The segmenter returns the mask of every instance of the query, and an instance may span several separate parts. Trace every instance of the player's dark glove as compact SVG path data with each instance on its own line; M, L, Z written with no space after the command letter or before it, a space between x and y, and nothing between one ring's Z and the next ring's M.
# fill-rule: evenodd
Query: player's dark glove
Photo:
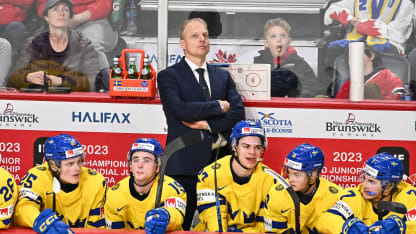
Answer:
M148 234L161 234L165 233L169 223L170 219L170 215L166 208L156 208L151 210L147 211L145 218L145 232Z
M35 220L33 226L33 230L37 232L37 233L48 234L62 234L60 233L69 234L73 234L74 232L70 229L68 225L61 221L57 215L49 208L42 211Z
M237 228L236 225L232 225L234 226L229 226L227 230L227 232L244 232L242 230Z
M374 224L370 226L369 230L371 234L404 234L406 231L406 224L403 219L396 215L390 215L390 216L383 220L378 221L374 223Z
M351 218L345 222L342 228L342 234L357 234L368 233L368 226L362 222L362 221L357 218Z

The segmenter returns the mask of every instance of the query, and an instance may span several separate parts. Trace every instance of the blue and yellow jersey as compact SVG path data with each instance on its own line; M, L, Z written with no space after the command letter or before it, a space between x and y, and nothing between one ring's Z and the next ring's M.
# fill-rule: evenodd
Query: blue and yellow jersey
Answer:
M107 228L120 229L144 229L145 225L145 216L147 211L155 208L155 204L158 180L159 176L157 176L146 198L142 200L140 200L132 196L129 185L130 176L125 178L109 189L105 206L105 216ZM161 200L162 201L161 206L167 209L170 215L170 221L166 231L182 230L182 225L186 207L186 194L184 188L176 181L170 177L164 176L163 186Z
M264 207L267 193L275 183L274 177L265 171L272 170L260 162L253 172L248 183L240 185L234 182L230 166L231 160L230 154L217 161L217 176L218 194L220 205L221 217L223 230L226 231L228 227L235 226L245 232L264 232L264 226L263 222L264 216ZM214 162L200 171L198 176L197 191L197 204L199 213L200 223L195 229L199 230L218 231L219 229L217 212L216 208L214 170L215 164Z
M324 233L340 233L343 225L345 221L353 217L360 218L367 226L371 226L374 222L378 221L378 216L376 212L374 212L373 206L371 201L364 199L363 195L363 188L361 183L357 188L346 189L345 192L337 203L333 206L321 217L322 221L318 229L319 232ZM404 182L400 182L392 197L392 201L404 204L408 210L406 215L390 212L383 217L385 218L393 214L397 215L406 221L407 229L406 233L416 233L416 188Z
M17 186L14 179L8 171L0 167L0 229L6 229L11 225L12 219L13 214L18 197L18 191Z
M295 212L293 200L285 188L279 184L271 188L268 194L265 213L265 228L267 232L283 233L292 231L293 233L295 229ZM310 202L306 204L300 203L300 228L302 233L309 233L314 231L317 220L317 218L324 213L336 203L340 199L343 189L337 185L325 179L320 178L319 186Z
M16 206L15 215L14 219L17 226L33 228L33 224L40 212L48 208L53 209L55 199L55 211L62 221L66 223L71 227L88 228L105 228L104 211L103 211L107 185L105 179L102 175L91 169L83 167L80 174L80 180L78 186L72 191L67 193L62 190L54 195L52 186L53 184L53 176L46 162L29 170L18 185L19 189L19 200Z

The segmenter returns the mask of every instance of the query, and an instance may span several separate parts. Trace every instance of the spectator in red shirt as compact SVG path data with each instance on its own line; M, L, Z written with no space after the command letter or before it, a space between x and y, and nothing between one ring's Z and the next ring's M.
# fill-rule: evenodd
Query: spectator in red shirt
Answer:
M22 23L26 19L28 10L32 4L33 4L34 0L0 0L0 37L2 37L9 41L12 47L12 51L14 55L17 55L23 46L25 42L26 38L25 31L26 33L26 26Z
M385 68L382 64L380 56L378 51L372 47L366 45L364 52L364 95L365 99L388 99L392 100L396 99L400 99L400 94L394 94L397 90L405 88L404 87L402 80L388 69ZM350 79L343 84L341 88L336 95L336 98L349 98L350 86Z

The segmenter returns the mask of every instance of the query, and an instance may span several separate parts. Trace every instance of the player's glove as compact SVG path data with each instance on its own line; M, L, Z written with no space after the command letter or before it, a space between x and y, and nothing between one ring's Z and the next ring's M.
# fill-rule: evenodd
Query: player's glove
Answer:
M367 35L377 37L381 35L379 32L379 29L375 27L375 20L369 20L359 23L356 29L359 34Z
M345 222L342 228L342 234L357 234L368 233L368 229L369 229L366 224L365 224L360 220L357 218L351 218Z
M64 233L73 234L74 232L70 229L68 225L61 221L57 215L49 208L42 211L35 220L33 226L33 230L37 232L38 233L53 234L57 234Z
M349 22L348 19L348 13L344 10L341 12L332 12L334 13L330 14L330 18L339 22L345 26L347 26Z
M166 208L156 208L151 210L147 211L145 218L145 232L148 234L161 234L165 233L169 223L170 219L170 215Z
M234 226L229 226L227 230L227 232L244 232L242 230L237 228L236 225L232 225Z
M383 220L378 221L374 223L374 224L370 226L369 230L371 234L404 234L406 231L406 224L403 219L396 215L390 215L390 216Z

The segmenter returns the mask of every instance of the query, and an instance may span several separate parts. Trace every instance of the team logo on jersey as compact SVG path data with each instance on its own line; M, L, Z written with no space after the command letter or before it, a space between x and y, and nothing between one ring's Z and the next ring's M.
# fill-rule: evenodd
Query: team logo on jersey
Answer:
M46 169L46 167L42 165L40 165L35 168L41 171L45 171Z
M171 207L179 209L183 211L183 213L185 212L186 208L186 204L184 200L180 198L176 197L171 197L165 200L165 206L166 208Z
M120 183L119 183L115 184L115 185L111 187L111 190L115 191L116 190L120 187Z
M338 193L338 189L336 187L332 186L330 186L329 189L330 192L334 194Z
M275 187L276 191L280 191L284 189L283 185L280 184Z
M92 169L88 168L88 173L91 175L97 175L97 171L96 171Z
M414 208L410 210L406 213L406 217L408 221L416 221L416 208Z
M217 169L218 170L221 166L222 165L218 163L216 163L213 165L212 166L211 168L214 170Z

